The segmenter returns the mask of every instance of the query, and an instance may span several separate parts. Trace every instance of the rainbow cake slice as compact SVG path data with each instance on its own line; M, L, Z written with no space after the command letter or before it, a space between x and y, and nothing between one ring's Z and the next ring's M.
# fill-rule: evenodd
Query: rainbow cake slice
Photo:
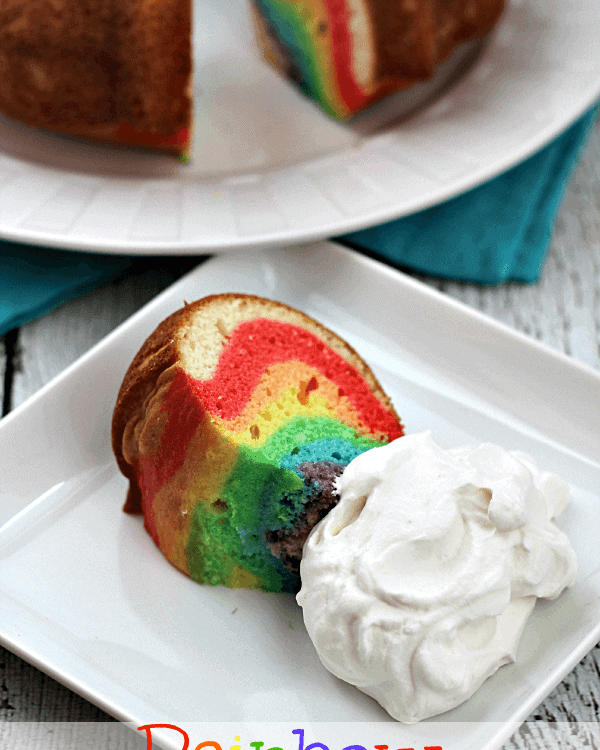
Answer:
M369 368L347 343L309 317L280 303L247 295L226 294L207 297L174 313L150 336L132 362L120 390L113 418L113 447L120 469L130 482L125 511L143 513L147 531L170 562L200 583L295 592L299 586L299 564L303 544L310 530L338 500L332 483L356 455L403 435L401 421Z
M297 83L306 94L316 100L327 113L339 119L346 119L391 92L407 88L432 77L437 66L448 58L457 44L486 35L500 18L505 0L252 0L258 43L267 61Z

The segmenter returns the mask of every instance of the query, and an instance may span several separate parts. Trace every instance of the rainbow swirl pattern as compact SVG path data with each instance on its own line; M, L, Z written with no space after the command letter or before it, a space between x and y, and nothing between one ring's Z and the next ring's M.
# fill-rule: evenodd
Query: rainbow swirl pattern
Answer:
M240 322L229 335L211 379L199 381L180 368L149 407L161 432L159 447L141 453L137 473L146 528L168 559L199 583L292 592L298 588L298 579L274 554L266 540L269 533L293 530L306 504L320 489L307 467L321 464L346 466L356 455L402 435L402 426L395 413L376 398L360 373L318 337L299 326L261 317Z
M304 93L316 100L327 113L338 119L346 119L388 93L409 82L399 80L374 83L367 91L357 82L353 67L351 31L348 24L351 13L350 4L344 0L252 0L273 35L292 61L294 68L294 75Z

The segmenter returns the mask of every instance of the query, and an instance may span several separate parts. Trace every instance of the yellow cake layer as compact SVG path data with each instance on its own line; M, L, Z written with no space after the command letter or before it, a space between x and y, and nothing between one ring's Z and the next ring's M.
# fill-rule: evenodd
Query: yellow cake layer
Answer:
M255 390L240 415L228 421L215 416L214 421L223 436L239 445L246 445L253 448L259 448L277 431L295 417L328 417L336 419L358 430L364 427L357 412L348 398L344 396L340 397L338 386L328 379L316 368L301 362L294 361L273 364L263 373ZM317 383L317 388L303 393L302 388L306 389L313 377ZM295 385L298 381L303 384L300 389Z

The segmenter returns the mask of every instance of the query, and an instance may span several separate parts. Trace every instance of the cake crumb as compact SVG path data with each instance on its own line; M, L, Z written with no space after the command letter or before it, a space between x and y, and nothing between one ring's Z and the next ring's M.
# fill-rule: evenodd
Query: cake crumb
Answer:
M308 398L308 393L318 388L318 384L317 380L313 375L308 382L301 381L298 394L298 400L302 405L306 405Z
M227 340L229 339L229 335L224 323L222 319L220 318L216 320L216 325L217 329L222 336Z

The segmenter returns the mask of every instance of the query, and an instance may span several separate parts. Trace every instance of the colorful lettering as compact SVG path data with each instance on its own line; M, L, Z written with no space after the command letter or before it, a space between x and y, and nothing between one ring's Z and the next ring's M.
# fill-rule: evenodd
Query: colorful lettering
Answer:
M152 729L160 728L176 730L182 734L184 739L184 743L181 750L188 750L189 744L189 736L184 730L173 724L150 724L137 727L138 731L145 730L146 732L146 746L147 750L152 750L152 738L151 733ZM217 750L221 750L219 745Z
M299 734L299 746L298 750L316 750L317 747L321 750L329 750L328 746L327 746L322 743L316 742L304 747L304 729L296 729L292 730L292 734Z

